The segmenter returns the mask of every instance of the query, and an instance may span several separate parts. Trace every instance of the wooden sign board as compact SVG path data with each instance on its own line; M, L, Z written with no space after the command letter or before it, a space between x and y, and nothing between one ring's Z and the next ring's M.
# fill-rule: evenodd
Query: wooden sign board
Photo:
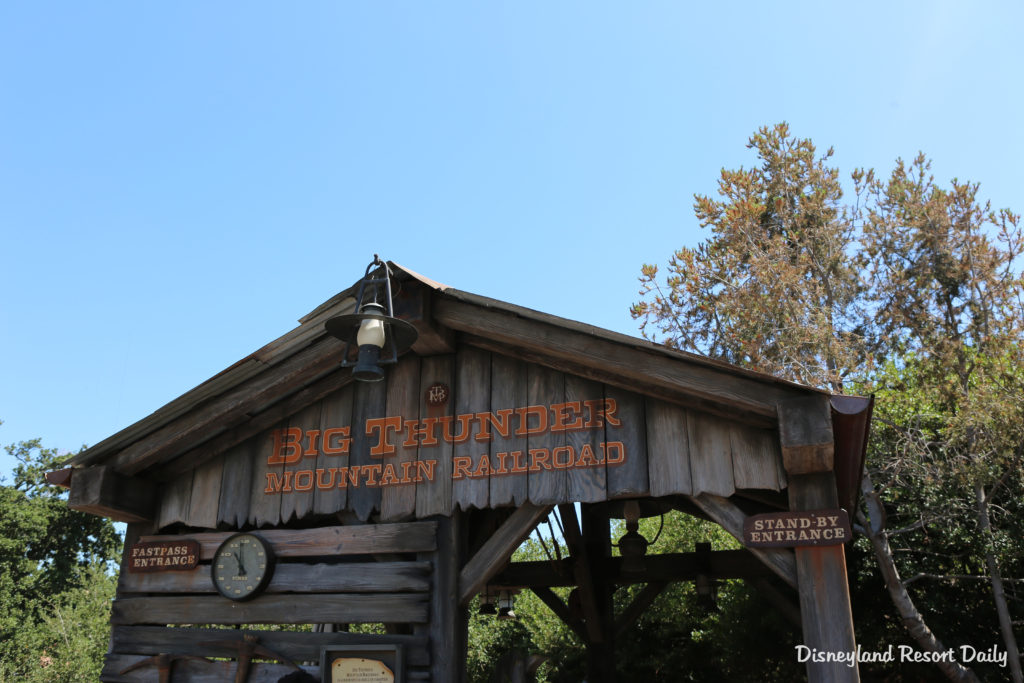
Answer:
M400 683L404 680L402 671L403 657L402 645L350 645L325 646L321 650L321 680L325 683Z
M842 509L825 510L771 513L750 516L745 519L743 530L743 544L748 547L788 547L842 545L853 538L847 512Z
M186 571L195 569L199 562L200 548L198 541L187 539L182 540L139 542L132 545L125 565L130 573L143 573L169 571Z

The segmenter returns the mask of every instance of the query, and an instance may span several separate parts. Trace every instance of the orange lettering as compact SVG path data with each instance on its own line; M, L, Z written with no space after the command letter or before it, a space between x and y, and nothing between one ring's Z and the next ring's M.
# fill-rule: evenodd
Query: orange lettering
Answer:
M460 430L458 435L452 435L452 416L441 417L440 420L444 427L443 433L445 441L449 443L462 443L468 440L470 433L470 423L474 414L461 414L454 417L458 420Z
M574 455L574 449L570 446L561 446L553 449L551 453L552 463L556 469L565 469L573 467ZM561 462L559 460L559 454L567 456L567 458Z
M583 401L589 411L590 417L586 424L586 428L593 428L602 426L606 423L611 426L621 426L622 422L615 415L617 408L617 400L608 398Z
M475 478L487 477L491 471L489 457L485 452L481 457L477 466L472 475Z
M582 415L582 403L578 401L566 403L556 404L551 406L552 417L551 432L568 431L576 431L584 429L584 423Z
M510 436L511 426L510 416L514 413L514 409L502 409L495 413L489 412L476 413L476 417L479 423L479 431L474 438L478 441L489 441L493 439L493 435L489 429L493 426L499 436L506 437Z
M437 460L421 460L416 463L418 472L416 478L417 482L425 480L430 481L434 481L434 471Z
M394 445L388 441L388 432L393 431L397 432L402 430L402 418L399 416L366 419L365 433L371 437L376 431L378 435L378 443L370 448L370 457L377 457L395 453L396 449Z
M620 464L624 462L626 455L624 445L622 442L601 443L601 448L604 453L605 460L609 465L614 464Z
M317 442L321 433L320 430L307 430L306 435L308 442L307 450L302 454L305 456L314 456L318 455Z
M409 448L413 448L418 445L423 446L435 446L439 444L436 434L436 429L439 419L435 417L426 418L421 421L415 420L408 420L404 422L406 433L407 435L402 447Z
M541 468L551 470L550 453L547 448L540 448L538 449L530 449L529 454L531 463L529 470L531 472L540 472Z
M299 470L294 473L294 489L297 491L307 491L313 488L313 470ZM300 478L306 480L300 484Z
M346 426L344 427L330 428L323 431L323 454L330 455L348 454L352 439L350 437L350 427ZM337 436L341 437L337 446L334 446L332 439Z
M523 436L541 434L548 430L548 410L543 406L529 406L515 409L519 419L519 426L515 433L516 436ZM533 427L529 427L529 418L531 415L537 418L537 424Z
M457 456L452 458L453 467L452 480L471 476L469 469L472 463L472 458L467 456Z
M291 464L297 462L302 456L300 445L302 438L302 430L296 426L290 428L274 430L271 435L273 439L273 452L268 458L268 464L272 465L279 464ZM290 453L285 455L286 448Z

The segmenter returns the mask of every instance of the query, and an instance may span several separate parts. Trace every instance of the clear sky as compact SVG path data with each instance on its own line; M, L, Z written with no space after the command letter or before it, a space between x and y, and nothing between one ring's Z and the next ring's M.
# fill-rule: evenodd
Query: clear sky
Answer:
M642 262L664 263L673 250L703 238L692 212L693 193L714 193L719 169L755 163L745 141L760 126L786 120L796 135L836 149L835 162L846 176L859 165L887 174L896 158L929 153L937 180L974 179L994 206L1022 210L1022 97L1024 3L1014 2L443 2L0 2L0 421L0 444L41 436L46 445L72 450L110 436L290 329L298 318L357 280L375 252L451 286L630 334L638 334L629 314ZM12 460L0 455L0 473L10 470Z

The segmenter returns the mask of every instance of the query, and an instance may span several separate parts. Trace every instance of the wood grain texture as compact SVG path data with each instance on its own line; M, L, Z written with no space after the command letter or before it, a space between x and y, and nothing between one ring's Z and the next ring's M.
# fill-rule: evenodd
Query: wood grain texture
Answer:
M736 488L751 489L765 489L781 491L784 486L779 477L781 466L781 455L776 434L769 431L733 424L730 429L734 479Z
M162 487L157 522L159 528L165 528L176 523L186 523L190 506L192 489L193 473L189 472Z
M426 623L428 616L428 593L403 593L399 594L292 594L262 595L250 602L234 602L218 596L133 597L115 599L111 609L111 623L117 625L146 624L257 624L358 623Z
M456 354L455 414L462 415L490 412L491 408L491 354L472 347L463 347ZM464 476L467 469L463 468L457 474L464 475L452 481L452 507L458 506L465 511L474 508L487 508L489 500L489 467L481 478ZM464 442L455 444L453 450L453 463L469 457L471 464L468 470L475 475L480 464L482 455L486 455L489 464L489 443L479 441L472 436ZM455 426L452 430L457 434L461 427ZM471 425L470 431L475 431Z
M320 453L316 460L316 468L320 477L319 471L329 472L335 468L348 466L350 456L346 454L325 452L342 447L338 439L331 434L324 434L326 430L348 428L351 436L352 424L352 407L354 388L350 385L325 397L321 404L321 418ZM322 488L318 487L314 494L313 515L332 515L345 509L347 500L347 488L338 486L337 472L330 480L331 486Z
M546 430L538 434L528 434L527 439L528 448L527 459L530 470L528 477L528 489L529 501L535 505L553 505L568 499L568 476L565 469L556 469L553 465L553 450L565 446L565 432L554 432ZM538 407L545 423L550 419L549 405L564 402L565 392L565 380L563 374L539 365L530 365L528 369L528 405ZM527 424L534 427L539 424L537 419L528 419Z
M284 464L268 465L268 459L274 454L274 443L272 437L267 433L256 439L252 477L249 502L249 524L256 527L276 526L280 521L281 493L266 493L268 485L268 475L275 475L283 478L284 470ZM283 429L288 425L285 421L274 425L274 429Z
M400 644L405 648L406 662L412 666L427 666L431 662L426 636L365 634L342 632L314 633L307 632L231 630L221 629L173 628L153 626L114 626L111 636L111 652L119 654L153 655L168 651L188 655L214 657L237 657L237 650L229 643L242 641L244 636L257 637L260 644L295 661L319 661L321 647L329 645L371 645Z
M650 483L650 495L656 497L678 494L689 495L693 490L691 476L688 428L686 411L681 407L648 398L646 407L647 443L647 452Z
M806 389L746 374L731 368L718 367L702 358L671 357L662 350L637 348L636 340L626 339L620 342L566 328L567 321L539 314L532 316L549 318L548 322L530 319L507 312L444 297L437 297L434 303L434 318L453 329L488 338L496 342L535 350L568 362L578 362L582 357L590 365L603 368L603 378L621 385L651 385L677 391L682 389L693 396L709 402L731 407L735 412L747 412L775 418L777 401L807 393Z
M319 449L321 427L320 423L322 408L321 403L315 403L304 408L288 418L288 428L301 430L296 446L303 455L293 463L285 464L284 471L292 475L290 480L292 492L280 494L281 502L281 523L286 524L295 519L302 519L312 513L316 486L315 473L316 453ZM313 448L310 448L309 435L310 431L315 432ZM314 476L304 475L300 478L296 476L300 472L313 471ZM311 451L315 455L308 455Z
M341 526L301 529L262 530L257 534L271 543L277 557L317 557L366 554L429 552L436 549L436 521L420 521L390 524ZM218 532L177 535L148 535L140 537L139 541L164 541L179 538L194 539L200 543L200 560L210 560L219 545L234 532Z
M567 482L568 500L580 502L593 502L602 501L607 498L607 479L606 466L596 467L574 467L567 472ZM586 409L583 402L604 398L604 389L601 384L573 375L565 375L565 402L572 405L579 404L581 409L578 413L574 406L571 413L577 418L586 419ZM584 429L565 432L565 444L571 448L578 465L585 448L600 456L601 452L600 445L604 435L604 429ZM572 423L574 418L568 418L567 422Z
M265 590L267 594L282 593L379 593L424 592L430 590L430 562L365 562L324 564L282 563L277 565L270 583ZM125 573L120 590L121 595L132 593L168 593L212 594L217 592L211 579L212 565L204 564L191 571L183 572Z
M407 419L415 419L419 416L421 390L420 383L421 365L419 357L412 354L408 354L401 359L397 365L389 370L386 404L386 412L388 416L401 416ZM382 490L380 519L385 522L400 521L414 517L416 509L416 489L415 484L388 486ZM415 463L417 459L417 448L402 448L403 435L399 434L394 438L398 444L396 452L393 456L385 456L383 460L384 464L392 464L401 479L403 463Z
M452 485L452 463L453 445L441 439L438 446L428 447L420 447L418 454L418 462L434 461L434 479L417 484L416 497L416 518L423 518L435 515L447 515L451 513ZM422 370L420 386L425 390L435 384L443 384L451 391L454 386L454 354L424 358L421 364ZM427 404L425 395L421 393L421 419L446 417L454 415L454 401L450 398L444 405L434 406Z
M691 476L694 496L704 492L725 497L731 496L735 491L729 423L717 417L692 412L688 413Z
M637 394L609 386L606 389L606 398L615 401L617 408L616 418L622 423L617 426L606 420L604 439L606 443L621 442L625 448L625 461L619 464L607 463L608 494L610 498L623 497L645 496L649 494L649 478L647 457L645 399Z
M217 527L221 488L224 465L224 458L220 457L209 461L196 469L193 479L187 526L197 528L216 529Z
M521 505L527 501L528 483L526 474L508 474L515 457L526 458L528 454L527 437L517 436L513 428L506 437L496 433L490 445L490 459L494 472L490 480L490 502L492 507L511 505ZM524 362L493 352L491 367L491 404L495 410L510 409L528 405L527 366Z
M230 449L224 456L224 467L222 475L218 519L218 525L230 528L241 528L247 523L249 516L249 503L253 485L252 480L255 462L259 451L256 439L251 439Z
M377 444L377 436L368 434L365 428L366 420L373 418L382 418L386 416L387 382L358 382L354 385L352 451L349 459L350 467L381 466L380 458L371 456L370 449ZM361 521L366 521L375 510L379 510L381 498L381 490L379 485L368 485L364 474L358 486L349 486L347 507L354 512ZM375 479L379 482L379 472Z

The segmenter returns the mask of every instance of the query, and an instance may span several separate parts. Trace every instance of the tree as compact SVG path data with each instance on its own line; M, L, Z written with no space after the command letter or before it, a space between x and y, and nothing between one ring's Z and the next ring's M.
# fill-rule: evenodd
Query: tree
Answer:
M120 552L120 538L109 520L69 510L61 489L45 483L44 473L58 468L62 459L54 449L43 448L38 439L6 446L7 453L17 458L13 485L0 484L0 673L30 680L96 680L99 671L66 670L68 661L82 662L82 654L88 652L93 669L101 664L109 632L108 619L114 569ZM43 673L43 664L48 662L54 666ZM82 639L86 637L93 646L84 646ZM71 623L82 624L82 628L70 628Z
M880 403L876 413L886 428L876 430L860 520L901 621L921 648L938 651L945 648L927 627L906 586L923 573L918 558L896 560L908 541L917 540L953 515L961 531L971 527L984 546L966 560L943 549L959 568L941 576L970 575L959 586L989 578L1007 650L1016 649L999 570L1019 557L1019 551L992 523L993 502L1019 498L1021 385L1019 381L1022 286L1017 261L1022 246L1016 215L977 203L977 186L954 180L949 191L935 185L923 155L909 166L900 161L887 182L859 169L853 175L858 201L844 206L837 170L827 166L832 150L818 157L811 141L791 138L785 124L760 129L748 142L762 163L758 169L721 172L718 199L696 196L695 214L712 235L696 249L680 249L670 258L667 278L660 279L657 266L644 265L640 276L642 298L631 310L647 338L834 391L882 389L891 403ZM913 520L904 527L885 524L898 499L914 501ZM972 680L973 674L956 664L943 667L953 680Z

